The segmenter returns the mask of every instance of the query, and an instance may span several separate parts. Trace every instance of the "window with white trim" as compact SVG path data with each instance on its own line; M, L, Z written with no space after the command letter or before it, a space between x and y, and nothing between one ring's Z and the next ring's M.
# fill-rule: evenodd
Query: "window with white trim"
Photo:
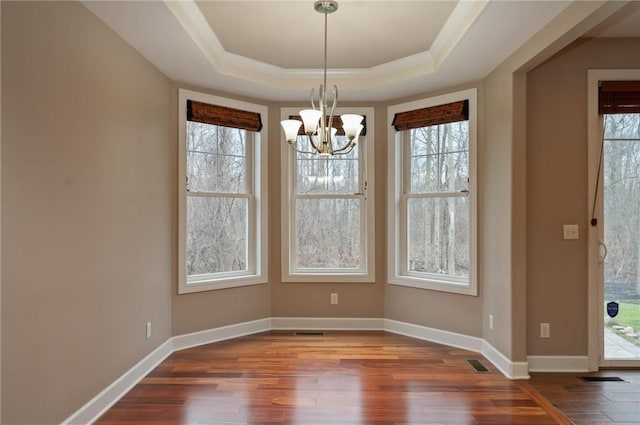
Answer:
M472 295L477 295L476 266L476 90L473 89L390 107L388 116L393 125L389 131L389 257L389 283L414 287Z
M282 280L286 282L374 282L374 264L373 135L365 130L355 148L349 154L324 157L308 153L299 153L290 148L285 140L281 141L282 157ZM349 112L365 116L366 126L373 129L374 117L373 108L350 108ZM307 136L299 135L297 144L303 151L308 144ZM298 110L283 108L282 113L283 119L296 115ZM338 136L338 146L343 142L344 136Z
M267 119L265 107L181 89L179 95L180 142L179 229L179 265L180 273L179 292L184 293L256 284L266 282L266 160L261 154L265 141L260 136L267 133L261 123Z

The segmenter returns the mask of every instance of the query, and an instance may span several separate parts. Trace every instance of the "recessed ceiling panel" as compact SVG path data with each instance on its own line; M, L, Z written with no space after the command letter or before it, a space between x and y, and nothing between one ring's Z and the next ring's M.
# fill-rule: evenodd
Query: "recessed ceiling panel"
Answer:
M430 50L432 44L456 5L456 1L395 1L375 2L341 1L336 12L328 15L328 68L368 68ZM196 1L197 5L223 47L225 51L283 68L295 69L306 68L323 68L324 15L313 10L313 0L301 1Z

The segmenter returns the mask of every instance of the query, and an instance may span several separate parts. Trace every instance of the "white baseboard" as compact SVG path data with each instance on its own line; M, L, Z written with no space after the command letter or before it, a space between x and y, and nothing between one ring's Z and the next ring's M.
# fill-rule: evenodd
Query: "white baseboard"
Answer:
M510 379L529 379L530 377L528 373L529 369L528 362L514 362L509 359L492 345L485 340L483 340L481 353L505 376Z
M64 421L61 425L90 424L95 421L160 363L168 357L172 352L172 340L170 338L153 351L92 399Z
M383 330L385 319L381 318L323 318L295 317L273 317L271 320L271 329L274 330Z
M257 333L272 330L270 317L262 319L225 326L192 333L171 337L173 351L178 351L201 345L207 344Z
M527 360L529 364L529 371L534 372L589 372L588 356L528 356Z
M394 333L445 345L475 352L481 352L482 344L483 339L466 335L408 323L389 319L385 319L385 330Z
M385 330L390 332L467 350L482 354L504 375L510 379L529 379L527 362L513 362L505 356L493 346L481 338L441 330L413 324L386 319L386 323Z

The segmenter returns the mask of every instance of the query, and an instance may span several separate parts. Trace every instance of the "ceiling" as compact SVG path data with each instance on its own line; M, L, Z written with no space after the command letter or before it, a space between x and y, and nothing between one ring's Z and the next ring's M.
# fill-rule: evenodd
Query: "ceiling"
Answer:
M328 84L339 85L341 100L362 101L382 101L480 80L572 4L571 0L529 1L339 0L339 10L327 16ZM310 88L321 84L324 53L324 15L314 11L313 0L253 1L192 0L158 1L84 1L87 7L173 81L267 100L296 101L309 99ZM593 25L587 37L640 37L640 1L623 12Z

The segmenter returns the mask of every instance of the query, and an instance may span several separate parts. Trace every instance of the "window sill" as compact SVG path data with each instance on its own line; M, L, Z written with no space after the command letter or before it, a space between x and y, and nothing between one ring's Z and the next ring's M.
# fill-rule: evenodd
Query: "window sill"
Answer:
M208 291L215 290L233 288L263 284L267 283L267 279L261 276L257 276L247 276L226 278L211 280L205 280L186 283L182 283L179 288L178 294L183 294Z
M462 284L436 280L432 280L396 275L389 280L388 284L415 288L429 290L472 296L477 296L477 286L470 284Z
M290 273L282 276L282 282L309 283L375 283L375 277L368 274L358 273Z

